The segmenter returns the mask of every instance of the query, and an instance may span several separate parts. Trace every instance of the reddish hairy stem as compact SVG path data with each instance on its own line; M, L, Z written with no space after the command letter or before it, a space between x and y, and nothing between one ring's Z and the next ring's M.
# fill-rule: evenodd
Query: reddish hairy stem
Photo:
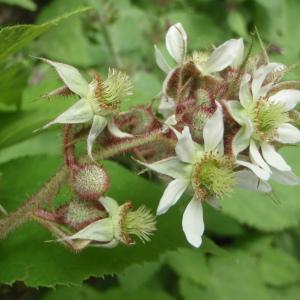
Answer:
M64 125L63 129L64 137L64 141L63 139L64 145L63 151L64 155L64 160L67 167L72 171L73 171L77 170L79 166L75 155L75 144L73 143L74 135L74 125L72 124L66 124L68 125Z

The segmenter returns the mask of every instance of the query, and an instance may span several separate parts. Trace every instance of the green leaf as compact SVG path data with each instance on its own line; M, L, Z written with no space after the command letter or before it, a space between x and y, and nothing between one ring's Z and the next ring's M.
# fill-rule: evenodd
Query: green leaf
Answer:
M273 300L280 300L284 299L289 300L297 300L299 299L300 291L300 286L298 283L297 285L293 285L283 289L279 289L269 288L270 298Z
M59 284L67 285L72 284L78 285L85 279L91 276L102 276L106 274L117 273L133 264L156 260L162 253L180 247L187 246L181 227L181 216L178 210L174 209L158 219L158 230L153 237L152 241L146 244L138 243L132 247L120 246L114 249L89 248L78 254L73 253L56 243L45 243L48 239L53 239L47 231L35 223L27 224L15 231L5 240L0 242L1 257L0 262L0 282L10 284L18 280L23 280L27 286L53 286ZM0 188L0 202L10 211L14 210L30 195L36 191L60 163L59 158L48 156L39 156L30 158L20 159L0 166L3 177ZM109 194L121 203L125 201L132 200L135 207L145 204L154 210L162 193L162 189L142 178L135 175L112 161L104 164L112 178L112 187Z
M149 262L141 264L129 266L129 267L124 270L118 277L120 283L125 289L134 290L138 289L146 285L150 280L158 271L161 266L161 262Z
M245 20L242 14L238 11L230 11L227 17L227 21L230 28L233 32L242 37L247 37L247 25Z
M208 285L206 285L206 291L205 296L201 299L207 300L212 299L219 300L227 300L236 299L251 300L256 299L265 300L269 300L268 292L263 282L259 276L257 276L256 262L255 258L251 257L245 253L234 252L232 255L213 257L209 261L210 272Z
M179 283L179 290L182 297L186 300L197 300L201 299L202 300L204 299L205 291L198 285L188 280L183 277L184 278L180 278Z
M122 107L121 106L122 111L126 111L134 106L143 104L145 105L150 104L152 99L159 93L161 88L161 84L159 80L153 75L149 73L138 71L133 75L132 80L134 88L133 95L123 100Z
M213 208L209 205L205 205L205 210L204 221L206 229L206 232L211 232L219 236L225 237L228 236L238 236L243 235L244 231L241 225L234 219L222 213L222 210L217 210Z
M60 287L54 290L51 290L46 293L41 299L42 300L56 300L60 299L77 300L99 300L99 295L101 298L101 292L98 291L94 288L87 285L81 285L83 286L67 287Z
M5 3L10 5L14 5L33 11L35 11L37 7L34 1L30 0L0 0L0 3Z
M74 97L70 97L66 99L62 97L58 97L50 100L45 99L41 99L41 95L51 91L61 85L57 80L45 80L41 82L36 86L29 87L23 91L23 111L15 112L0 113L0 148L4 148L28 138L32 138L39 133L33 133L33 131L40 128L60 114L74 103ZM60 127L58 125L53 127L53 129Z
M118 300L122 299L139 300L143 299L144 300L153 300L151 299L160 300L173 300L176 298L174 298L165 292L163 291L156 290L144 288L139 289L138 292L134 291L129 291L124 288L125 289L119 288L115 288L101 294L103 298L101 299L110 300Z
M297 283L300 281L300 264L295 258L288 254L278 249L270 249L264 253L260 259L259 268L263 278L266 283L271 285L280 287L281 286Z
M274 190L273 194L274 194L273 198L264 194L255 192L250 192L242 190L238 190L233 193L233 195L223 200L222 205L224 213L229 215L240 222L264 231L280 231L287 228L298 226L300 221L300 203L298 200L298 196L300 192L300 185L296 186L287 186L274 183L273 186ZM300 175L300 166L299 147L295 146L296 147L287 147L281 152L288 162L292 167L297 175Z
M132 6L126 9L121 9L119 12L119 16L115 23L110 26L109 31L112 38L112 41L116 48L119 53L126 53L136 51L140 51L145 45L145 33L149 26L149 22L147 14L143 11L136 7ZM139 26L136 25L139 24Z
M197 284L204 286L206 285L209 277L209 272L206 261L205 257L200 249L179 249L178 251L169 253L167 256L167 262L171 267L179 276L189 280Z
M89 40L90 34L88 24L84 23L81 15L77 15L62 21L58 27L54 27L47 31L37 42L36 48L40 56L43 56L53 60L61 61L69 64L84 67L88 67L94 65L99 65L105 63L106 56L105 47L93 44ZM39 23L46 22L51 19L60 14L65 13L71 10L75 10L86 3L86 1L80 0L81 1L65 0L64 1L56 0L53 1L42 10L38 17L37 22Z
M13 26L5 27L0 30L0 62L3 62L9 56L15 53L27 44L53 26L58 25L61 21L66 19L74 15L87 11L90 8L81 8L66 14L62 16L40 25L17 25Z
M62 137L55 131L45 131L40 134L32 137L24 141L3 149L0 149L0 164L7 162L10 160L22 157L29 156L33 156L41 154L58 155L61 153L61 144Z
M20 62L15 62L14 64L6 66L2 66L0 76L0 102L1 102L7 105L14 105L20 108L21 104L23 90L26 86L29 74L28 65L26 62L22 61Z

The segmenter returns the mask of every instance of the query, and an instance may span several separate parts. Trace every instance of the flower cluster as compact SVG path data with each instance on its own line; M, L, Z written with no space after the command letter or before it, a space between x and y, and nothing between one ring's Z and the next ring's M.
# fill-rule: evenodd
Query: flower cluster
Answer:
M295 107L300 101L300 91L294 89L296 82L281 80L289 68L279 63L270 63L261 55L251 56L245 53L243 39L232 39L215 48L211 51L196 51L190 54L187 51L187 35L181 24L178 23L170 27L166 35L166 47L174 63L170 65L155 45L155 55L157 64L167 74L162 86L160 102L157 112L152 106L139 106L121 114L119 108L122 100L131 94L132 85L127 75L121 71L110 69L106 80L102 80L99 75L95 75L91 83L87 82L74 67L45 59L42 60L54 67L65 84L63 88L49 94L54 95L66 90L81 97L79 101L43 128L57 123L66 124L91 123L87 137L87 153L90 159L94 160L92 153L93 144L97 143L101 145L100 152L104 157L102 146L106 149L107 158L130 150L139 164L167 177L169 182L160 200L157 210L158 215L166 213L171 206L175 205L185 192L192 193L191 199L183 213L182 226L188 242L197 248L201 245L204 228L202 205L204 201L216 208L221 208L221 200L236 188L244 188L259 192L270 193L272 189L268 181L271 179L283 184L292 185L299 184L299 179L278 151L284 144L297 144L300 140L300 132L297 126L299 115ZM155 229L155 219L144 206L133 212L129 202L119 206L116 201L104 195L110 186L110 180L105 170L94 161L88 164L81 164L76 161L73 145L65 132L65 160L70 172L70 180L72 188L77 197L89 204L70 206L64 214L63 223L76 230L73 234L61 237L60 241L81 241L81 246L94 245L110 247L116 246L119 242L129 245L133 243L131 235L136 235L144 241L148 241L150 236ZM96 139L105 131L106 139ZM78 222L78 211L84 211L81 218Z
M173 178L167 187L161 199L157 211L158 215L164 213L175 204L187 189L192 188L193 196L183 215L182 225L187 239L194 247L201 246L201 237L204 231L202 202L206 201L216 207L220 206L219 201L237 186L257 191L270 192L272 187L267 182L270 178L283 184L294 185L299 183L299 178L291 172L291 168L276 150L284 144L294 144L300 142L300 131L293 124L293 119L290 113L300 101L300 91L286 88L292 85L288 82L280 83L286 69L283 64L263 62L261 57L254 58L244 57L244 45L242 39L231 39L210 52L195 52L191 55L187 55L187 35L181 24L178 23L170 27L166 35L166 47L170 55L175 61L175 66L169 66L159 49L155 47L156 60L158 65L167 75L163 84L162 95L159 111L165 118L165 124L173 130L178 140L175 149L176 155L150 164L140 162L145 166L157 172ZM192 135L200 142L193 141ZM176 129L182 129L181 133Z

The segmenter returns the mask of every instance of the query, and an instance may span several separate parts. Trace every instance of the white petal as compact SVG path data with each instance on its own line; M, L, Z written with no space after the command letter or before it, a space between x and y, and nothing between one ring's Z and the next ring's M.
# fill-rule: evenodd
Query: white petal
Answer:
M168 126L173 126L177 124L176 115L174 115L176 114L172 115L165 120L164 124Z
M232 143L232 147L233 155L236 156L241 152L246 149L249 145L253 131L254 131L253 124L250 118L247 116L246 111L241 104L237 101L228 101L227 100L226 105L227 110L231 116L236 122L242 126L236 134L233 139Z
M271 145L266 143L262 143L261 146L263 156L266 162L271 166L281 171L289 171L292 169L291 168L286 162L280 154L275 150L274 146Z
M249 153L251 161L255 163L257 165L269 172L270 172L270 168L268 165L264 160L260 153L255 141L251 140L250 143L250 149Z
M266 171L268 170L263 169L256 165L249 162L244 161L240 160L236 160L236 162L237 164L245 167L249 169L257 176L261 179L265 181L269 179L270 177L270 172Z
M271 179L279 183L286 185L298 185L300 182L300 181L299 177L295 175L292 171L280 171L276 169L272 169L272 174Z
M152 163L148 164L140 161L138 161L139 163L156 172L178 179L187 179L190 177L191 173L191 166L181 161L176 157L171 157Z
M238 187L249 190L261 192L268 193L272 191L272 189L271 185L264 181L260 179L252 172L248 170L242 170L236 172L237 187Z
M225 104L228 111L230 115L238 124L243 125L248 125L249 123L249 121L251 121L247 114L245 109L244 108L241 104L241 103L237 101L232 100L230 101L226 101Z
M157 209L157 215L160 215L166 212L172 206L178 201L185 191L190 183L190 180L182 179L176 179L172 181L171 181L166 188L162 197L160 200L159 205Z
M221 105L217 102L217 108L213 115L207 120L204 126L203 130L203 134L205 151L209 151L214 150L221 141L223 138L224 131L223 114Z
M236 157L237 155L248 147L251 139L252 132L253 132L251 124L253 123L249 122L249 126L245 126L241 127L234 137L232 141L232 151L234 156Z
M94 115L93 121L87 140L87 151L89 156L93 161L92 152L93 145L96 139L102 131L103 131L107 124L107 119L101 116L97 116L99 115L95 116Z
M76 68L70 65L69 65L62 63L52 61L47 59L41 58L41 60L53 66L63 81L68 87L71 91L80 96L83 98L87 96L89 88L89 85Z
M117 213L118 215L119 209L119 205L117 201L110 197L105 196L107 197L102 197L98 200L100 203L105 209L108 212L109 216L114 217Z
M270 64L260 66L254 73L253 75L252 86L252 94L254 99L257 100L260 96L261 92L261 88L263 83L267 76L275 70L282 67L283 66L282 64L274 63L268 63Z
M156 62L160 69L166 73L170 73L168 72L171 71L171 68L165 59L163 55L156 45L154 46L155 52L155 56Z
M204 68L204 72L208 73L212 73L221 71L225 69L227 67L235 63L237 58L239 60L241 51L242 39L231 39L221 45L215 49L205 64Z
M170 116L174 115L176 107L176 104L173 99L165 95L163 95L161 99L161 101L158 108L158 112L163 115L164 118L168 118Z
M181 161L188 163L193 163L197 152L197 148L196 144L192 139L190 132L189 127L185 126L176 145L175 150L178 157Z
M92 223L78 232L71 236L65 238L60 240L66 240L79 239L96 241L103 242L110 242L113 238L114 234L113 229L113 223L111 219L112 218L105 218Z
M294 144L300 142L300 130L294 126L288 123L286 123L282 125L277 129L277 135L275 139L281 143L286 144Z
M284 89L286 90L282 90L275 94L270 97L269 100L272 103L280 104L284 107L286 111L288 111L292 109L299 103L300 103L300 92L299 90L291 89Z
M173 126L177 124L176 115L174 115L176 114L172 115L166 119L163 125L162 130L163 133L167 133L170 129L173 130L174 130L174 127Z
M54 120L42 127L45 129L54 124L69 124L84 123L90 121L93 117L93 112L90 106L85 99L81 99L60 115Z
M133 135L122 131L117 127L112 118L111 117L108 121L108 129L111 134L116 137L121 138L129 138L133 137Z
M200 246L202 242L202 237L204 230L203 212L201 200L198 199L194 196L192 200L190 201L185 210L183 215L182 224L183 230L187 239L189 243L195 247L200 247Z
M107 243L103 244L95 244L91 246L98 247L107 248L111 249L116 247L117 245L118 247L119 241L114 238L114 239Z
M242 64L243 60L244 50L244 45L243 40L244 39L240 38L237 43L238 44L236 52L236 56L231 65L231 67L235 68L236 69Z
M248 74L245 74L242 79L241 82L240 86L239 95L240 102L244 108L247 108L253 101L252 95L250 91L249 82L251 78L252 77Z
M274 83L274 82L269 82L271 83L266 84L260 88L260 90L258 94L256 95L257 99L261 97L265 97L266 95L270 90L273 87Z
M184 29L181 24L182 23L178 23L170 27L166 35L166 46L168 51L178 64L180 64L184 61L186 53L187 45L187 35Z

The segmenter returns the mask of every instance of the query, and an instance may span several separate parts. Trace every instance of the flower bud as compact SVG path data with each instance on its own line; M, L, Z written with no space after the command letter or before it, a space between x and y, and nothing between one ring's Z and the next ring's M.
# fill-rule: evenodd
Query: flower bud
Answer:
M110 185L109 178L107 174L104 169L99 166L95 164L87 164L82 166L74 172L72 180L72 186L74 191L81 199L95 201L107 191Z
M151 110L146 108L147 107L140 106L118 116L117 120L116 120L119 128L123 131L136 135L145 133L155 128L155 118L152 111Z
M102 206L97 203L91 202L81 201L76 198L70 202L68 206L64 210L63 223L74 229L78 230L83 228L89 224L95 221L103 218L107 216L107 214Z
M156 219L146 207L142 206L134 211L131 202L127 202L120 206L114 199L107 197L103 197L99 199L99 203L105 208L107 215L106 217L91 223L79 231L72 235L59 240L57 241L75 240L78 242L86 242L84 247L92 243L93 245L102 247L111 248L117 246L120 242L126 245L132 245L136 242L132 238L135 234L142 242L149 241L151 236L156 229Z

